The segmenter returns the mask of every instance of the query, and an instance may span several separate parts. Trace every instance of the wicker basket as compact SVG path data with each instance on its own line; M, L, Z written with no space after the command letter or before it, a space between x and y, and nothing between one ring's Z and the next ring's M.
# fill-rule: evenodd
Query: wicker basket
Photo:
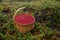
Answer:
M31 13L31 11L29 15L30 15L34 18L34 22L30 24L28 24L26 25L17 23L14 19L19 10L26 8L27 7L21 7L23 8L19 8L15 13L13 17L14 24L17 29L18 30L22 33L25 33L33 29L34 27L35 18Z

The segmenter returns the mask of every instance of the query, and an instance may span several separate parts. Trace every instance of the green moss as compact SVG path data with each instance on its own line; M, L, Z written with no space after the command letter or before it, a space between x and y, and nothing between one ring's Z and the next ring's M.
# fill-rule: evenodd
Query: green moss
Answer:
M2 2L2 3L0 3L0 22L1 24L0 24L0 34L1 34L1 38L2 38L2 40L41 40L41 39L44 39L43 37L48 34L48 35L55 34L54 32L54 30L56 30L56 32L59 32L58 34L55 35L58 35L60 33L60 29L58 30L58 28L60 28L60 2L55 0L55 1L53 0L52 2L51 0L47 1L46 0L43 1L43 0L40 1L36 1L36 2L12 2L12 3L7 2L7 3L5 2L5 3ZM21 7L26 6L32 9L33 10L32 12L35 17L35 13L37 12L38 14L41 14L39 15L39 18L37 17L38 19L40 19L42 22L39 21L37 22L37 20L34 25L36 29L39 29L40 34L38 34L39 36L35 35L35 32L34 35L31 33L31 31L28 32L25 34L23 35L15 27L13 22L13 19L12 20L13 16L16 10ZM10 10L11 12L10 13L9 12L5 14L1 11L4 10L4 8L10 8ZM52 21L51 18L53 19L53 23L55 23L56 24L57 23L56 27L53 26L54 27L54 30L53 29L51 29L52 27L50 26L52 23L51 21ZM50 15L47 15L46 13L50 13ZM19 11L19 13L22 13L22 11ZM40 17L41 15L42 17ZM45 21L44 19L46 19ZM42 15L45 14L45 15ZM47 10L49 10L47 11ZM38 12L38 11L40 11ZM47 16L45 17L45 16ZM42 23L42 22L44 22ZM9 33L7 34L7 33ZM52 14L51 14L52 13ZM15 34L14 34L15 33ZM60 36L60 35L59 35ZM48 36L47 36L48 37ZM58 38L59 38L59 37ZM60 39L59 40L60 40Z

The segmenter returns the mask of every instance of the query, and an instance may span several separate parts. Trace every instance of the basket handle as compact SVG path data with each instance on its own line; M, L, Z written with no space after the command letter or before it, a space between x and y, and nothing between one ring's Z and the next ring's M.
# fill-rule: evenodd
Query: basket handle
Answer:
M22 7L18 9L17 9L14 15L13 14L13 19L19 11L27 7ZM32 14L32 12L30 8L29 10L29 14Z

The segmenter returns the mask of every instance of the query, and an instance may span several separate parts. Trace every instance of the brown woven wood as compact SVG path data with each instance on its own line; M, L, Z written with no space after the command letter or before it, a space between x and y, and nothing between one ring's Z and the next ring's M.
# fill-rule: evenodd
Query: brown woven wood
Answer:
M22 24L18 24L14 19L20 9L20 10L26 8L26 7L19 8L15 13L13 17L14 24L17 29L18 30L22 33L25 33L31 30L34 28L34 24L33 23L28 25L22 25ZM32 17L34 17L33 15ZM32 15L32 14L29 14ZM31 13L31 12L30 12Z

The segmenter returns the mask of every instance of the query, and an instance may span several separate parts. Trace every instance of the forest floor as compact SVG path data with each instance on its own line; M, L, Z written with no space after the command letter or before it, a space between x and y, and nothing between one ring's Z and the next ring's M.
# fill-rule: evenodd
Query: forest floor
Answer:
M12 3L8 2L7 3L5 2L6 3L1 2L0 5L0 40L60 40L60 2L56 1L49 1L51 2L47 1L43 1L39 2L10 2ZM16 29L13 22L13 16L15 12L18 8L22 7L25 6L26 6L32 9L32 15L35 17L36 21L34 24L34 29L33 29L30 31L24 34L22 34L19 32L20 31ZM26 10L18 12L21 13L25 11L28 11L26 7Z

